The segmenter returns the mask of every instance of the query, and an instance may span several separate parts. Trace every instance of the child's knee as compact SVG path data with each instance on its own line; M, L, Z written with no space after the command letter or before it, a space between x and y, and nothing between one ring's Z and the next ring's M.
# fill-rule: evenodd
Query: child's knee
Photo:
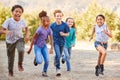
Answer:
M45 64L49 65L49 61L45 61Z
M42 64L42 61L37 61L38 64Z
M66 56L66 59L69 60L70 60L70 56Z
M24 48L18 48L18 53L24 53Z
M36 61L38 64L42 64L43 61L41 59L37 59Z

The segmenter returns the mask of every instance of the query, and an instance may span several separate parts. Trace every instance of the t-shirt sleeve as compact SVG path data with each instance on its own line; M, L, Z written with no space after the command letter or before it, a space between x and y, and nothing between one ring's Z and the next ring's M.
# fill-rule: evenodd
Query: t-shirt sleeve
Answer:
M5 21L2 25L3 28L8 29L9 24L9 20L11 19L9 19L5 20Z
M36 30L36 34L40 34L40 27Z
M22 20L22 24L24 28L27 27L28 27L25 21L26 20Z
M52 35L52 30L53 29L49 28L49 34L47 35Z
M51 31L53 28L53 24L50 25Z
M66 23L65 32L66 33L70 32L70 29L68 25Z

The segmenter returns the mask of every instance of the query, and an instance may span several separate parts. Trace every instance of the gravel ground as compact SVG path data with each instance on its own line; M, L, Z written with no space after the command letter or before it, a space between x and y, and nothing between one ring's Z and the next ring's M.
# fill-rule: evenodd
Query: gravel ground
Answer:
M95 73L95 68L94 68L97 62L97 60L98 52L97 52L92 44L94 43L92 42L78 42L76 46L77 47L74 47L72 51L72 55L71 62L72 68L71 72L66 71L66 66L65 64L61 64L61 70L62 76L60 77L56 77L56 71L54 66L53 63L54 55L56 54L50 54L50 62L48 72L48 76L50 77L44 77L41 75L43 64L36 66L33 65L34 56L34 52L32 51L33 52L29 55L26 53L25 52L23 67L24 65L24 72L19 72L17 66L18 57L17 50L15 55L14 72L14 77L10 77L8 76L7 61L6 47L5 42L1 41L0 42L0 80L120 80L120 51L111 51L109 48L108 51L107 58L105 64L105 71L103 76L101 75L98 77L96 77L94 73ZM30 44L27 44L26 47L26 52L28 49L28 45Z

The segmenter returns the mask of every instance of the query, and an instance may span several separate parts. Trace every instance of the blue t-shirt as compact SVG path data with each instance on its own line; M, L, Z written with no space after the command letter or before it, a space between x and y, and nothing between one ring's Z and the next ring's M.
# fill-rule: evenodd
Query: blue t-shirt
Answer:
M54 44L56 44L60 46L64 46L65 42L65 36L61 36L60 33L61 32L68 33L70 30L68 25L64 22L61 23L63 24L57 25L56 22L55 22L50 25L52 26L50 26L53 32L53 36Z

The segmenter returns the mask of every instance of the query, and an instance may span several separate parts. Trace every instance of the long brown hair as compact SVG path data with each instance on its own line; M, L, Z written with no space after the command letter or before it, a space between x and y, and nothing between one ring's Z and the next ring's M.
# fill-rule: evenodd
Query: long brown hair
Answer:
M73 18L69 17L65 19L67 20L66 21L67 23L68 19L72 19L73 21L72 29L73 28L75 28L76 30L75 22Z

